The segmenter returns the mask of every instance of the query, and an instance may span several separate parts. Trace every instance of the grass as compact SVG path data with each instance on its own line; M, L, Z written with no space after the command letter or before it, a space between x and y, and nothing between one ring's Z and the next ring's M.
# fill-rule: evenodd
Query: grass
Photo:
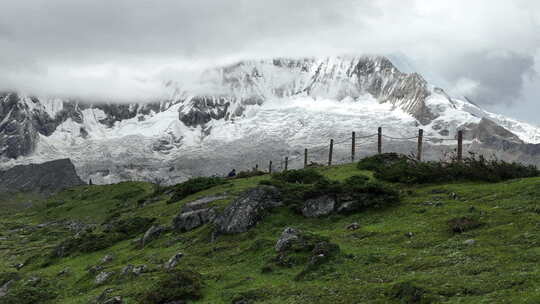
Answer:
M193 303L229 303L242 299L252 303L524 303L540 303L540 202L540 178L517 179L498 183L466 182L419 185L388 184L401 192L402 203L390 208L369 210L345 216L339 215L313 219L304 218L285 208L276 209L254 228L243 234L217 237L212 243L212 227L208 225L182 234L168 233L141 249L133 244L134 238L117 242L111 247L96 252L75 254L44 267L38 261L63 240L73 235L61 222L78 221L94 226L96 234L102 231L100 224L113 217L128 218L138 217L155 218L158 224L170 225L183 204L208 195L227 195L225 199L213 203L223 208L240 193L271 177L265 175L248 178L228 180L223 184L192 194L176 203L167 204L171 196L162 193L153 203L140 207L138 201L153 194L154 186L146 183L130 182L104 186L82 186L62 192L27 209L5 208L0 219L0 273L16 271L12 265L27 262L19 272L23 281L34 275L55 283L50 286L59 295L48 303L89 303L109 287L114 289L112 295L121 295L126 303L138 303L138 299L166 274L160 266L178 252L185 253L177 268L200 273L202 298ZM303 280L294 279L306 266L274 267L268 272L263 270L275 256L274 245L284 228L290 226L321 236L338 245L342 256L326 263ZM114 254L114 260L104 266L104 270L119 273L125 265L147 265L150 271L134 278L118 278L98 287L87 269L98 264L105 254ZM319 168L318 172L331 180L342 181L354 175L365 175L373 179L372 172L358 170L354 164ZM483 225L454 234L448 221L464 217L476 218ZM352 231L345 228L355 221L361 228ZM65 268L69 268L69 275L57 276ZM56 222L41 229L38 224ZM474 239L475 243L469 246L464 241Z

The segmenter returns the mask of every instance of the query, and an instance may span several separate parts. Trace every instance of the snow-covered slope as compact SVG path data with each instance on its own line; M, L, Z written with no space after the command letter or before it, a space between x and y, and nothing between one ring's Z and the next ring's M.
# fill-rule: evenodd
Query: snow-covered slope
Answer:
M317 59L281 59L241 62L234 65L209 70L201 74L197 86L167 86L171 91L171 99L143 104L123 104L85 103L74 100L40 99L13 93L0 94L0 157L4 168L22 163L39 162L61 158L71 158L82 178L104 183L132 179L148 179L164 177L170 182L181 180L193 175L220 174L231 167L249 168L255 164L300 155L304 148L323 147L331 137L339 142L350 137L350 131L356 131L359 136L373 134L379 126L383 126L385 135L396 137L414 137L419 127L437 145L435 138L455 138L457 130L466 130L470 140L483 119L492 121L517 135L517 140L527 143L540 143L540 129L532 125L487 112L470 102L449 97L442 89L432 87L420 75L400 72L386 57L337 57ZM408 144L404 143L393 147L408 152ZM365 153L375 147L366 143Z

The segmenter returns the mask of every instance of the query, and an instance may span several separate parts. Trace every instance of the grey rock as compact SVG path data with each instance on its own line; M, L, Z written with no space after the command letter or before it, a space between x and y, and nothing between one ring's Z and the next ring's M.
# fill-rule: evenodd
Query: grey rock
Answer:
M60 276L66 276L70 274L70 268L64 268L64 269L60 271L57 275Z
M110 254L105 255L101 260L101 263L104 264L106 264L112 262L114 260L114 256Z
M9 281L3 284L0 288L0 298L6 296L9 291L11 287L15 282L15 280L9 280Z
M462 243L469 246L470 246L474 245L476 242L474 239L470 239L466 240Z
M350 224L345 228L348 230L356 230L360 228L360 225L356 222Z
M201 209L182 213L174 218L173 219L173 229L181 232L190 231L205 224L213 221L216 217L216 213L215 208L208 208L206 209Z
M275 207L282 206L281 195L280 191L276 188L271 186L261 186L256 188L248 190L242 194L228 206L225 209L214 221L218 232L224 234L233 234L245 232L258 223L265 215L269 210Z
M115 273L113 272L102 271L97 275L95 279L95 283L98 285L100 285L110 280Z
M141 246L143 247L145 246L152 241L160 237L160 235L166 231L166 228L162 226L154 225L148 229L144 235L141 240Z
M275 245L275 251L280 252L289 248L290 244L295 241L299 239L300 231L290 227L286 227L288 228L285 228Z
M344 201L346 202L342 202L337 209L337 212L340 213L350 213L356 211L358 206L357 202L353 201Z
M31 192L49 195L68 188L85 184L78 176L72 163L69 159L61 159L40 164L20 165L11 168L6 171L0 171L0 193L25 192Z
M306 217L318 217L328 215L332 213L335 209L336 203L336 199L332 197L328 196L322 196L317 198L308 200L305 202L302 208L302 214Z
M135 267L134 267L132 271L133 273L134 274L138 276L138 275L142 275L141 274L146 272L147 270L147 266L145 265L140 265Z
M134 267L133 265L129 264L125 266L124 266L121 271L120 275L123 277L129 276L133 273Z
M116 296L101 302L104 304L120 304L124 303L122 297L118 296Z
M177 266L177 265L183 256L183 253L178 253L173 256L165 263L164 267L166 270L170 270Z

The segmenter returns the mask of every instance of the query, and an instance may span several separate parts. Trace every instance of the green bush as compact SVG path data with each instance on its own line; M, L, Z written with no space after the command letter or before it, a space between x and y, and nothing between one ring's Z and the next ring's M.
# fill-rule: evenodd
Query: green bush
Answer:
M278 173L272 175L272 179L288 183L305 184L313 184L324 179L324 178L317 170L310 168L306 169L296 170L290 170Z
M202 296L201 290L202 288L202 282L201 275L196 272L188 270L174 270L167 273L159 280L150 287L147 291L140 295L139 303L146 304L162 304L176 302L174 301L182 302L186 300L199 300Z
M198 178L193 178L187 181L174 186L170 188L173 194L171 198L167 203L173 203L181 200L190 195L213 187L219 185L223 184L227 181L225 179L218 177L196 177Z
M461 233L469 231L478 228L482 226L481 222L475 218L471 217L457 217L459 218L454 218L448 221L449 228L450 228L452 232L457 233Z
M265 175L266 173L262 171L258 171L252 170L250 171L243 171L239 172L236 176L236 178L246 178L260 176Z
M90 253L108 248L114 245L116 243L128 239L145 232L151 227L155 219L151 218L137 217L122 219L109 223L105 223L105 228L102 233L96 233L90 232L84 233L76 237L70 237L62 242L54 248L50 256L51 259L66 257L75 253Z
M540 174L536 167L523 165L518 163L510 163L495 159L487 159L481 155L471 154L460 162L456 161L446 162L420 162L410 157L393 153L388 153L366 158L360 161L357 165L359 169L374 171L374 176L379 179L391 182L396 182L410 184L435 183L441 182L464 181L475 181L498 182L510 179L532 177L539 176Z
M58 296L54 289L48 284L46 280L41 279L37 282L27 281L21 281L17 282L14 286L10 288L5 296L0 298L0 302L4 304L32 304L49 303Z
M288 206L294 211L299 212L306 200L312 199L323 196L330 196L336 198L338 204L347 203L347 207L341 209L343 213L357 212L369 207L382 207L391 205L399 202L399 196L398 192L381 183L369 180L367 176L353 176L347 179L343 182L331 181L312 169L305 170L296 170L304 172L282 173L273 175L271 180L265 181L261 181L262 184L275 186L281 190L283 200L284 204Z

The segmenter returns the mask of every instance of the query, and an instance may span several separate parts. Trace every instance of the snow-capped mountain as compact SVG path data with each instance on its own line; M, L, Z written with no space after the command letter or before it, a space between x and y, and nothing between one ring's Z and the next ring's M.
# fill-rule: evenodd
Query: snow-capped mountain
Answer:
M485 143L500 149L501 141L506 145L524 145L520 153L535 156L535 144L540 143L540 128L532 125L487 112L471 102L450 97L442 89L431 86L419 74L400 72L388 58L377 56L343 57L246 61L234 65L207 70L198 77L197 85L187 86L171 82L165 87L172 92L170 99L140 104L111 104L31 97L12 92L0 94L0 155L3 169L18 164L65 158L71 158L82 178L104 183L132 179L150 179L164 177L170 182L182 180L190 176L220 174L233 167L248 169L257 164L263 166L271 159L277 164L286 155L293 159L303 153L304 148L324 147L331 137L338 142L347 140L353 130L360 136L374 133L379 126L383 126L385 134L394 137L412 137L422 128L433 149L426 152L428 157L439 158L442 149L450 149L441 139L454 138L458 130L464 130L469 143L486 148ZM385 142L385 149L411 153L415 142ZM377 147L368 140L359 143L359 153L369 153ZM336 161L348 159L347 146L336 146ZM311 157L315 160L324 153L318 154L314 151Z

